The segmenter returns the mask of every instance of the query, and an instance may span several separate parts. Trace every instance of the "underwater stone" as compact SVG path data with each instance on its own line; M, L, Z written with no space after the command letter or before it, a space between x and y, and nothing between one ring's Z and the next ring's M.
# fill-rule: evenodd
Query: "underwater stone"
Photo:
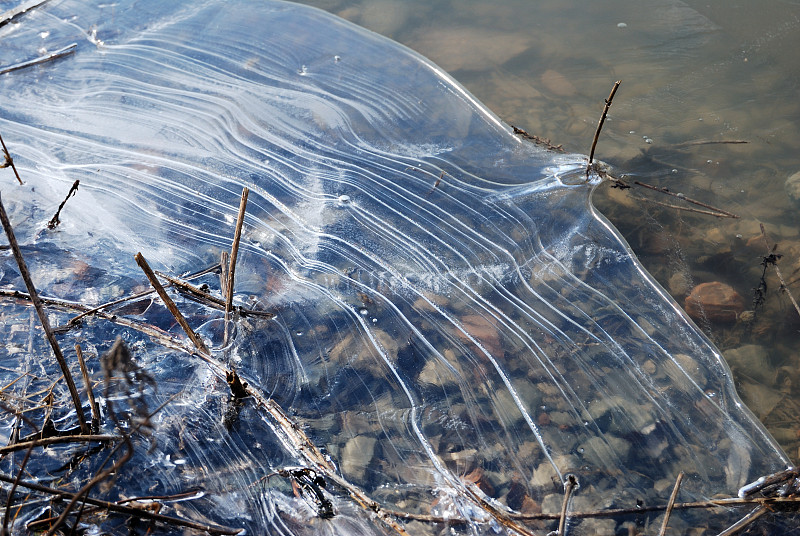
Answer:
M734 323L739 315L744 311L745 305L743 298L728 284L714 281L700 284L694 287L685 301L686 312L694 319L700 321L705 320L716 323Z

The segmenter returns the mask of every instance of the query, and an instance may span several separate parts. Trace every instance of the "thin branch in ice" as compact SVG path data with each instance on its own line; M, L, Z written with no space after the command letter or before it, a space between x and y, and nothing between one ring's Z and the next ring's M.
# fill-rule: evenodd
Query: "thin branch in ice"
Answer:
M20 270L20 274L25 283L45 334L63 374L72 398L82 433L89 434L90 429L84 415L82 405L72 376L68 365L52 330L45 312L16 239L8 216L0 198L0 218L14 256Z

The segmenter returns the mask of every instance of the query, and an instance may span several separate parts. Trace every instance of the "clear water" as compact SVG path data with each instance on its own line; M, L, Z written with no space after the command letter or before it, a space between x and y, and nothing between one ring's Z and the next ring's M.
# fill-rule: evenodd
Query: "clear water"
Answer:
M557 1L346 1L322 0L309 2L410 46L443 67L505 121L572 151L588 153L603 103L615 80L623 80L598 144L597 157L613 164L617 175L663 187L739 215L740 219L721 219L665 208L638 198L676 205L676 199L638 188L622 192L604 185L594 196L595 203L621 231L647 269L682 304L693 285L716 280L731 285L743 298L749 311L762 274L761 260L768 251L759 227L763 222L771 245L777 244L783 278L795 298L800 297L800 205L789 200L784 182L800 169L796 144L800 136L800 65L794 52L800 49L800 4L790 1L730 2L726 0L569 2ZM741 321L734 325L697 321L731 361L740 394L793 458L800 461L800 373L799 335L800 317L769 266L765 304L757 312L755 322ZM695 144L703 141L747 141L743 144Z

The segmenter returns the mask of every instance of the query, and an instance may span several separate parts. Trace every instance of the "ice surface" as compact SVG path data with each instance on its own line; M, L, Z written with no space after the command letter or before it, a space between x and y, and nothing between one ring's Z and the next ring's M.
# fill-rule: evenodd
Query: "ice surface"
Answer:
M83 345L96 380L103 378L98 359L119 335L128 343L134 361L154 378L135 399L155 410L153 436L135 434L135 457L118 472L113 483L89 494L110 500L204 490L193 499L167 503L162 512L263 534L388 534L403 526L412 534L449 532L449 526L385 513L392 511L452 518L454 530L475 533L553 530L557 521L519 521L514 513L559 513L567 474L578 476L573 512L665 504L678 472L686 472L679 501L735 495L742 485L788 466L787 458L739 401L720 354L640 265L616 231L589 203L600 177L585 175L586 156L554 154L519 138L444 72L406 48L319 11L283 2L210 1L187 4L168 2L51 2L0 28L0 66L19 63L77 43L71 55L0 76L0 131L26 184L17 187L6 169L2 196L41 294L93 305L144 289L147 283L132 257L140 250L156 269L176 275L209 267L230 247L242 187L251 189L235 284L237 304L274 312L275 319L238 318L232 343L223 345L223 314L174 295L193 326L213 348L213 363L149 338L134 326L150 324L180 338L182 334L159 301L148 297L111 311L128 326L94 317L58 337L72 363L75 343ZM27 304L2 301L2 385L18 379L12 408L30 407L59 375ZM72 445L35 457L27 470L49 485L70 487L92 475L104 453L65 466L83 447ZM341 479L322 488L273 473L311 464L306 447L290 438L297 426L330 461ZM750 510L673 512L670 526L682 533L700 525L719 532ZM622 521L647 522L642 517L570 521L570 535L622 529ZM233 367L261 397L233 403L221 370ZM13 258L5 253L0 283L6 289L24 289ZM43 227L75 179L81 189L66 205L57 231ZM87 516L82 521L127 534L119 519ZM53 415L57 428L74 426L74 415L62 410ZM41 512L35 503L17 517L18 528ZM3 472L15 476L20 454L5 457ZM353 488L376 500L379 507L359 506ZM10 438L16 419L10 410L3 418L3 433ZM72 315L53 309L52 324L65 323ZM784 521L771 513L758 519L765 526ZM107 411L100 431L115 431ZM200 280L218 290L215 275ZM328 500L335 515L321 517Z

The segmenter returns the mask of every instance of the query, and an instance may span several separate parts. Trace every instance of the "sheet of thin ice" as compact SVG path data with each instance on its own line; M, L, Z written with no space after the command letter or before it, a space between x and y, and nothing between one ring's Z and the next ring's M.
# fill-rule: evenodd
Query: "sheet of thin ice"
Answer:
M785 467L789 461L738 400L718 352L641 267L619 235L589 204L598 176L585 177L586 156L552 153L520 139L440 69L403 47L317 10L278 2L121 2L98 5L67 1L49 3L0 28L0 65L14 64L77 43L74 55L0 76L0 129L26 185L17 187L7 169L1 193L41 293L94 305L146 287L133 255L140 250L155 268L175 275L211 266L230 245L242 187L251 188L236 278L236 303L275 312L274 320L239 319L233 343L222 349L222 313L176 297L195 328L214 348L214 355L282 407L336 465L342 476L388 509L471 520L468 533L503 532L474 498L484 496L499 511L559 512L567 473L576 475L580 484L570 509L586 511L666 503L677 473L685 471L680 501L735 494L742 484ZM138 332L96 318L59 337L71 363L79 341L98 380L102 377L97 360L119 334L129 343L135 361L156 378L144 395L151 409L180 393L157 414L155 436L138 438L136 456L101 496L166 495L200 487L204 496L166 506L169 513L248 529L248 533L387 533L392 531L333 485L325 491L338 515L321 520L313 497L293 491L289 480L267 474L304 463L292 446L276 440L276 425L256 404L230 409L227 385L199 358L164 348ZM3 304L3 385L28 371L15 387L33 392L58 374L28 306L6 300ZM93 474L92 461L71 471L59 466L82 447L67 446L39 464L41 479L54 485ZM181 334L159 301L146 297L116 314ZM681 532L699 524L717 532L746 513L673 513L670 526ZM572 520L570 535L620 530L619 520ZM42 229L75 179L82 181L55 232ZM4 253L2 287L24 289L13 259ZM443 525L400 520L412 534L449 532ZM126 532L113 517L103 520L105 530ZM17 521L18 526L39 513L31 506ZM5 416L4 434L11 434L12 416ZM74 422L65 410L57 426ZM54 325L70 316L53 311ZM530 529L553 530L553 520ZM8 456L2 471L15 475ZM203 280L217 291L216 276Z

